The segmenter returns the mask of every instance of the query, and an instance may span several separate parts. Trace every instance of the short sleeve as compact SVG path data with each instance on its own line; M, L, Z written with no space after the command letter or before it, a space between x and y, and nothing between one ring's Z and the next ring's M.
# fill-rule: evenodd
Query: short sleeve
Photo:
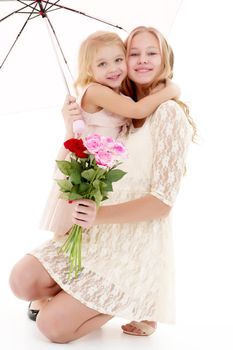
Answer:
M158 198L166 204L170 206L173 205L179 190L182 177L185 171L185 165L188 148L191 142L192 136L192 132L191 127L183 110L175 101L170 101L163 103L151 117L150 126L152 135L153 153L151 181L151 188L150 193Z

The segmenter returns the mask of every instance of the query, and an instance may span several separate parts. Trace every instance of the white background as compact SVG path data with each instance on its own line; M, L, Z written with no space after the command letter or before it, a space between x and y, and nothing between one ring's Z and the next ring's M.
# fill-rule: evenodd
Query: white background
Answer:
M112 339L121 347L164 349L197 349L216 348L232 349L233 342L228 334L232 324L233 302L232 269L233 263L232 244L232 177L232 110L231 106L233 49L232 44L232 6L230 0L217 1L184 0L173 23L179 2L173 1L172 19L168 7L161 9L159 29L165 33L174 50L175 56L175 72L174 79L181 87L183 100L189 103L191 112L200 132L199 144L191 146L187 167L187 174L184 178L179 196L173 211L174 236L176 251L177 289L177 325L172 327L160 326L157 335L147 338L122 337L119 330L120 320L111 321L101 332L83 339L81 344L84 349L93 348L101 334L103 347L109 348ZM56 153L63 138L63 126L60 111L66 93L59 70L44 29L34 29L30 26L24 34L24 43L17 45L0 73L0 149L1 239L0 265L1 269L1 300L0 325L5 331L6 349L26 349L45 346L44 340L25 316L27 304L14 298L8 286L8 275L14 263L27 251L49 237L50 233L38 231L38 224L52 179L52 174ZM145 1L132 5L119 1L110 2L112 7L111 15L120 14L118 24L129 24L129 29L138 24L157 25L150 13L156 14L155 2ZM77 14L80 23L77 29L70 30L64 16L61 34L66 35L64 45L69 53L72 70L75 76L77 50L81 39L75 30L83 37L97 29L109 29L89 20L87 25ZM4 23L0 23L0 63L15 34ZM0 18L8 12L4 2L0 2ZM161 17L166 9L168 16L164 22ZM134 10L141 15L131 16ZM57 346L46 342L47 347ZM103 9L106 13L106 1ZM127 35L120 32L123 38Z

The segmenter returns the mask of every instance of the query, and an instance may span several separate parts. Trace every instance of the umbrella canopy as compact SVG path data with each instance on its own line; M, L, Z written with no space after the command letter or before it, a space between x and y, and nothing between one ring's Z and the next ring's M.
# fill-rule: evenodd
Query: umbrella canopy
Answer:
M0 114L47 107L60 106L66 92L65 87L48 33L45 22L41 15L28 22L0 71L0 94L1 98L0 109ZM64 0L59 1L49 0L48 2L67 7L125 28L126 32L70 10L52 7L49 17L57 34L60 44L74 76L77 72L77 56L80 43L87 35L96 30L109 30L117 32L124 39L133 28L139 25L150 25L156 27L166 35L168 35L180 6L182 2L181 0L144 0L143 4L138 2L131 5L122 0L115 1L99 0L83 0L78 1ZM29 15L25 13L16 13L0 22L0 41L1 45L0 58L0 63L2 62ZM36 1L19 1L0 1L0 19L12 12L24 7L29 4L36 6ZM72 82L65 66L64 70L72 93ZM21 12L27 12L25 7Z

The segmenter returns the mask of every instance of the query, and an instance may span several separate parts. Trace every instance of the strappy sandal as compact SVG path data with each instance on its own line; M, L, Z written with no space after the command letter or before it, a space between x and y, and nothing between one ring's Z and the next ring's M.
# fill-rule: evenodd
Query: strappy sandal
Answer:
M35 309L31 309L31 306L32 302L30 302L28 308L27 314L29 319L33 321L36 321L37 316L39 312L39 310Z
M136 336L148 336L154 333L156 329L156 325L153 327L146 323L141 321L142 322L140 322L134 321L130 322L130 326L131 325L142 331L144 333L138 334L132 331L127 331L123 329L123 333Z
M31 301L28 306L27 314L29 319L33 321L36 321L38 314L40 310L41 309L32 309L31 307L32 301ZM53 299L51 298L53 297L48 297L50 298L47 298L47 302L48 302Z

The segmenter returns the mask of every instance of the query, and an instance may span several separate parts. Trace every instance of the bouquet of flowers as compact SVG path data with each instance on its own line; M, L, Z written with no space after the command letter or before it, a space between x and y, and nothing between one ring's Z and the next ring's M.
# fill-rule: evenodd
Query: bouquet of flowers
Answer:
M67 140L64 144L65 148L71 152L69 160L56 161L59 170L65 175L64 179L57 179L56 181L61 192L60 198L71 202L82 198L94 200L98 207L103 200L108 199L108 192L113 190L112 183L121 179L126 173L116 167L120 164L120 159L126 155L126 151L123 144L114 140L110 137L105 137L97 134L93 134L84 138L84 140L74 138ZM69 279L73 273L76 279L80 271L82 271L81 260L82 226L74 224L70 230L67 239L60 249L60 252L68 253L70 266Z

